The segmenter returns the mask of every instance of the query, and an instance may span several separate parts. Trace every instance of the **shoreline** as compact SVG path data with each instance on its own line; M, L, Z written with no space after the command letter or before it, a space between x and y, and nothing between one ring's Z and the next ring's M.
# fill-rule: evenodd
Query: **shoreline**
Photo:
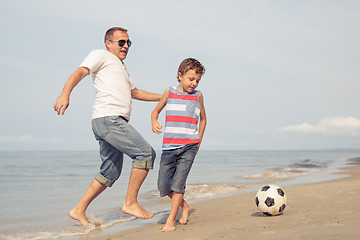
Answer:
M157 216L150 220L138 221L131 229L123 230L113 226L111 231L100 229L86 236L90 240L140 239L159 240L171 238L178 239L198 240L207 239L247 239L258 239L262 238L271 239L322 239L358 239L360 232L356 227L360 210L353 205L359 200L357 192L360 187L360 160L356 158L336 174L348 174L348 177L318 183L293 186L284 188L288 198L287 205L283 215L268 217L259 212L254 201L256 191L247 192L225 197L204 200L191 204L192 209L187 225L176 225L176 230L172 232L160 232L167 218L167 213Z

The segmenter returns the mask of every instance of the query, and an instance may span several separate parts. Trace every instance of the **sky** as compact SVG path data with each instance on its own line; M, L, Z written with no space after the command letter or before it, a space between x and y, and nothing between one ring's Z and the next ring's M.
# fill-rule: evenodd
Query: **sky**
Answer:
M126 27L133 43L125 61L128 70L138 88L152 92L161 93L168 87L177 85L177 67L184 58L195 57L207 68L198 88L202 92L208 121L201 149L207 150L290 150L359 148L360 138L360 67L360 2L343 0L292 1L278 0L243 1L239 0L206 1L194 0L113 1L73 0L52 1L46 0L0 0L0 69L1 75L0 100L0 151L78 151L97 150L98 146L91 129L91 114L95 93L91 77L85 77L73 91L70 98L70 105L64 116L58 116L53 109L53 105L68 78L91 50L104 48L103 37L106 30L114 26ZM130 123L143 135L156 150L161 150L162 135L152 134L150 115L157 103L134 101ZM164 119L163 113L159 118L161 123Z

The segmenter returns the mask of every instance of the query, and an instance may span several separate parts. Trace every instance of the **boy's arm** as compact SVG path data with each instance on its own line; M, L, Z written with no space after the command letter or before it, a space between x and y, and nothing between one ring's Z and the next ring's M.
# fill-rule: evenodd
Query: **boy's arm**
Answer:
M162 128L162 124L157 121L159 115L162 110L166 105L167 101L169 88L167 88L162 95L160 100L156 107L154 109L151 114L151 118L152 130L153 132L159 134L163 132L160 129Z
M136 88L135 87L132 91L131 89L131 97L134 99L145 101L159 101L161 99L161 95L160 94L152 93Z
M199 135L200 141L198 146L198 150L199 148L205 131L206 125L207 122L205 109L204 104L204 98L202 93L200 91L199 96L199 102L201 107L200 114L199 131Z
M64 87L60 95L56 101L54 105L54 109L57 113L59 115L63 115L65 111L69 105L69 102L70 94L75 86L85 77L89 75L90 71L88 68L84 67L79 67L68 79L64 86Z

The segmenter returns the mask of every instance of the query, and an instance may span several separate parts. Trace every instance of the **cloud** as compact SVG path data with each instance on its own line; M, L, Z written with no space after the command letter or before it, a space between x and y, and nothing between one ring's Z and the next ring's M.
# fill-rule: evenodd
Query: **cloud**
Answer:
M28 142L32 142L33 140L32 136L28 134L25 134L21 136L0 136L0 143L19 143Z
M16 136L14 135L0 136L0 151L11 151L15 150L28 151L44 151L42 150L51 151L60 151L64 150L85 151L94 150L98 149L97 142L92 139L86 138L59 138L61 137L46 138L36 137L29 134L24 134Z
M43 139L38 138L34 138L32 135L28 134L24 134L20 136L0 136L0 143L55 143L64 142L64 140L60 138L41 138Z
M350 116L348 117L327 117L320 120L316 125L312 125L306 122L298 125L291 125L281 128L282 131L289 132L293 132L309 134L321 134L325 135L346 136L351 136L353 137L360 136L360 120L356 118Z

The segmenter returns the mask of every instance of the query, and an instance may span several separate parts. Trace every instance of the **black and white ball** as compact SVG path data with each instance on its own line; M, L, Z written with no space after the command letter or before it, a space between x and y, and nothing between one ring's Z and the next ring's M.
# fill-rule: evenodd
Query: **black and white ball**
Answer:
M259 210L266 215L271 216L279 215L279 214L283 213L284 210L286 206L287 201L287 197L284 190L280 187L276 185L270 184L269 184L260 188L256 195L255 202Z

